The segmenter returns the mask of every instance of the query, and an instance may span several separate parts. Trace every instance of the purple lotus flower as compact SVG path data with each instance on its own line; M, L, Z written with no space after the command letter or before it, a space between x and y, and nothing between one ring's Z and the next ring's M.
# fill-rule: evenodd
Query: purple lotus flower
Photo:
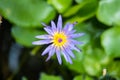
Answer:
M43 51L42 55L46 55L48 52L48 58L45 60L47 61L56 53L57 58L60 65L62 62L61 57L61 53L64 56L66 61L72 64L71 56L72 58L76 58L75 57L73 53L72 50L76 50L76 51L80 52L80 50L76 45L82 44L83 43L76 40L74 40L74 39L84 35L84 33L75 33L76 30L73 29L75 24L76 23L72 24L68 23L63 27L65 28L62 28L62 18L60 14L58 20L57 25L55 25L55 24L52 20L51 23L51 27L44 24L42 25L45 26L44 29L48 34L35 36L37 37L35 38L41 39L43 40L35 41L31 44L38 45L51 44Z

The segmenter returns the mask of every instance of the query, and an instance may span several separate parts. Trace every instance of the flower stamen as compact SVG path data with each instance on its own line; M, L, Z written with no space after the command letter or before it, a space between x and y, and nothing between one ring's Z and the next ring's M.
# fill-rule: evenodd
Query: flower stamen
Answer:
M59 32L58 34L58 32L54 34L53 39L53 44L57 47L61 47L65 45L67 41L67 37L63 32Z
M58 40L59 44L60 43L63 41L60 37Z

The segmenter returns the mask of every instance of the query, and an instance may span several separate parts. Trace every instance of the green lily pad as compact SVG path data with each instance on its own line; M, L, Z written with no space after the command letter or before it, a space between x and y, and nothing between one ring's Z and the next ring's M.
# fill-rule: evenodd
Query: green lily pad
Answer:
M92 80L94 79L86 75L81 76L83 75L78 75L80 76L75 76L73 80Z
M72 0L48 0L48 3L52 5L56 8L59 13L62 13L66 11L71 5L72 4ZM67 4L66 5L66 3L67 3Z
M83 76L81 75L77 76L75 76L73 80L83 80Z
M120 69L120 61L113 61L108 65L107 70L108 72L107 73L111 76L115 78L117 79L115 80L119 80L120 78L120 73L119 75Z
M23 80L29 80L27 78L23 76L22 79Z
M78 3L80 3L84 1L85 0L74 0Z
M60 76L50 75L44 74L46 73L41 73L40 79L38 80L62 80Z
M119 48L120 44L120 28L119 27L115 27L110 29L109 29L104 32L101 37L101 43L107 55L111 56L111 58L118 57L120 57L120 46Z
M75 53L74 51L75 57L76 58L71 60L73 60L73 64L72 65L68 63L67 64L64 60L65 64L66 65L67 65L69 69L74 71L78 73L85 73L84 66L83 65L83 61L82 63L83 59L83 53Z
M12 35L16 41L18 43L24 46L28 47L32 47L33 46L32 42L38 40L34 37L37 35L39 35L45 32L41 31L35 30L34 29L22 28L15 26L13 27L12 28Z
M109 26L114 25L120 25L120 16L119 18L120 14L120 0L100 0L100 1L97 13L97 17L99 20L100 21L105 24Z
M55 13L56 13L53 7L52 7L45 2L46 1L40 0L1 0L0 3L0 12L3 17L7 19L11 22L21 27L40 27L40 23L43 22L47 23L52 19L55 17Z
M105 56L102 50L98 48L94 48L94 50L91 45L87 45L84 49L84 53L83 51L84 54L83 65L86 72L88 74L92 76L100 76L102 71L102 64L104 63L101 63L101 61L104 57ZM103 62L106 63L108 61Z
M68 20L66 21L70 22L74 22L77 21L78 22L82 22L94 16L96 12L98 5L98 1L96 0L92 0L88 1L89 0L85 1L84 1L79 4L76 5L71 7L70 9L63 14L64 17L68 17L73 16Z

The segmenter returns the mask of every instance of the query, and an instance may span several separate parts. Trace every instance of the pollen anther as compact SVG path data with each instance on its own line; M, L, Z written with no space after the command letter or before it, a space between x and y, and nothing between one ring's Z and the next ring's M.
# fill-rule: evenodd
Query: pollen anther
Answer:
M67 42L67 36L62 32L56 33L58 32L56 32L53 37L53 43L56 47L60 47L64 46Z

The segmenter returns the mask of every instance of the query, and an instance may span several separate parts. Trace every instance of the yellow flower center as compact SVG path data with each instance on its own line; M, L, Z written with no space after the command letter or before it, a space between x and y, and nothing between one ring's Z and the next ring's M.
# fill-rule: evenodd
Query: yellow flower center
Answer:
M65 44L67 41L67 37L63 32L57 33L59 32L56 32L53 37L53 44L57 47L62 47L64 44L65 46Z

